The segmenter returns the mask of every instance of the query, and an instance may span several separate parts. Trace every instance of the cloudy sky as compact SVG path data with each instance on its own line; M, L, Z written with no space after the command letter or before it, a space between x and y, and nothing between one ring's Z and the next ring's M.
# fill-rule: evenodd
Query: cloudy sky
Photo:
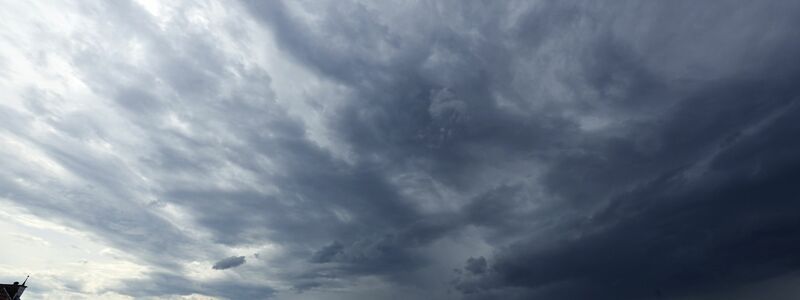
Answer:
M800 293L800 29L800 2L787 0L743 1L316 1L0 0L0 278L5 284L31 275L26 299L667 299L795 299Z

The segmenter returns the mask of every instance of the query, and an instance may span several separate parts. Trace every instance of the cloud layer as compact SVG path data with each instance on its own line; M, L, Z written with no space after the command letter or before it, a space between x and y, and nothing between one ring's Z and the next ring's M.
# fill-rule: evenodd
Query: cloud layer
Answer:
M113 276L75 276L67 271L74 258L39 274L53 283L29 290L31 299L53 297L160 298L206 296L235 299L390 299L394 297L452 299L722 299L791 294L800 264L800 211L796 199L800 177L800 85L800 31L800 5L784 1L660 2L539 1L468 3L457 1L422 1L397 4L348 1L258 1L161 3L150 1L16 3L1 14L0 91L9 98L0 105L1 202L19 212L5 218L24 231L17 247L56 247L60 235L87 250L79 259L98 274L113 264L135 265Z

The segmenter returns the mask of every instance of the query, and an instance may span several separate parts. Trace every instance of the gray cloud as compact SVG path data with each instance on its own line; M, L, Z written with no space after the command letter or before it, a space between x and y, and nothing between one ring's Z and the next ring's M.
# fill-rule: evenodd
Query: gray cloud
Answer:
M225 299L265 299L272 298L275 293L274 289L261 285L255 285L234 281L222 281L196 282L179 276L162 273L153 273L148 275L146 280L135 280L128 282L116 289L134 297L160 297L172 295L188 295L199 293L215 297L219 297Z
M4 137L26 147L34 159L8 149L0 182L3 197L39 216L75 228L129 254L148 269L146 276L124 281L107 290L139 298L197 294L235 299L341 297L348 299L381 299L403 294L429 298L666 299L723 295L730 286L744 287L786 277L798 269L798 207L792 201L798 176L798 82L800 78L798 5L780 1L700 3L682 0L665 3L562 1L469 3L445 1L400 4L341 1L296 3L244 1L222 5L178 4L173 16L163 20L135 2L83 4L72 8L91 25L70 37L44 30L40 40L53 41L37 49L57 52L86 91L32 85L19 95L21 106L0 105ZM211 264L225 278L211 283L192 267ZM236 256L213 262L243 249L256 249L254 259ZM80 101L85 94L94 95L84 107ZM42 60L42 70L58 69Z
M482 274L486 272L487 268L487 263L485 258L481 256L481 257L477 258L473 258L471 257L468 259L464 268L465 270L470 272L474 274Z
M227 258L226 258L219 261L215 263L212 267L213 269L218 270L223 270L237 267L245 263L246 261L245 257L243 256L232 256Z
M311 258L311 262L318 263L326 263L332 261L335 257L337 255L341 253L344 247L339 243L334 241L333 243L322 248L314 253Z
M578 2L570 4L551 3L518 9L524 13L510 24L498 24L469 13L473 11L507 12L513 10L500 4L481 7L440 5L454 10L436 10L414 16L417 35L405 36L407 28L394 28L368 15L365 6L308 9L333 21L341 10L371 25L338 23L320 29L328 35L352 40L336 50L302 23L293 23L291 8L253 5L254 13L272 27L289 52L320 72L354 87L364 101L342 109L336 129L361 153L376 153L387 172L406 172L409 164L435 178L440 184L466 192L465 220L459 224L484 227L499 235L486 238L502 244L526 236L532 242L513 242L495 258L499 264L472 291L509 287L522 287L560 299L576 295L562 292L641 297L660 287L639 284L642 272L623 267L644 264L621 249L635 249L639 239L620 224L624 217L597 218L612 206L646 201L654 216L646 216L637 210L624 213L637 216L631 227L651 232L660 217L668 224L692 224L687 220L673 220L669 209L658 209L663 205L674 205L699 196L693 192L717 175L707 174L704 165L727 152L715 148L722 136L769 121L772 114L793 114L786 106L798 95L788 84L794 80L793 64L774 69L770 58L762 66L725 64L724 59L698 60L704 53L685 54L677 44L656 51L653 38L642 38L634 27L659 35L677 35L688 43L701 43L693 51L714 51L710 41L694 40L683 26L708 22L720 26L703 35L732 46L750 44L756 33L733 36L721 28L739 21L769 27L759 17L764 13L782 9L775 2L748 8L738 20L704 19L693 15L681 19L681 11L700 9L702 15L716 9L680 3L673 6L593 6ZM690 177L681 194L660 195L643 191L641 196L622 196L649 185L655 190L669 188L666 178ZM428 29L427 17L451 21L462 31ZM792 51L798 45L785 43L793 33L772 28L775 34L785 36L770 45ZM638 288L602 284L618 293L589 285L596 271L595 283L607 279ZM670 256L682 251L678 245L666 241L655 247ZM350 31L350 27L390 29L379 36ZM684 78L674 64L705 69ZM769 52L740 53L734 50L725 59L748 56L769 57ZM535 256L540 251L554 255L569 255L571 248L557 247L563 243L576 243L574 256ZM632 16L652 16L655 22L630 26ZM790 25L793 14L788 12L769 22ZM681 293L694 287L676 280L671 290ZM672 208L681 212L704 208L694 201L690 206ZM503 166L504 174L490 178L491 166ZM536 57L559 57L567 62L539 62ZM467 40L462 32L475 32L484 40ZM698 254L696 264L713 263L706 254ZM665 269L655 274L671 278L683 276ZM702 228L709 217L698 217L694 228ZM386 44L393 50L384 52L372 47ZM608 242L609 252L593 253ZM509 166L529 164L528 172ZM673 65L667 66L653 60L657 56ZM669 261L652 252L655 262ZM674 28L659 17L681 24ZM539 262L554 264L552 268L541 268ZM679 234L675 243L690 241ZM567 271L570 262L582 268ZM470 19L470 23L457 23L460 17ZM673 233L657 232L653 236L669 236ZM776 228L795 228L781 222ZM662 10L669 11L660 17L652 14ZM540 177L539 183L525 178ZM635 244L618 244L617 239ZM434 72L427 65L438 64ZM740 268L749 268L744 260Z

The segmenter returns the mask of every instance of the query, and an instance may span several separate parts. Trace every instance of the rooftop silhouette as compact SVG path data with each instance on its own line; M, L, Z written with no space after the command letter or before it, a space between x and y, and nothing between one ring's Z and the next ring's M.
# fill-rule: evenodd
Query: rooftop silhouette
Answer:
M0 284L0 300L20 300L23 293L27 287L26 283L28 279L27 276L25 280L21 285L19 282L15 282L12 284Z

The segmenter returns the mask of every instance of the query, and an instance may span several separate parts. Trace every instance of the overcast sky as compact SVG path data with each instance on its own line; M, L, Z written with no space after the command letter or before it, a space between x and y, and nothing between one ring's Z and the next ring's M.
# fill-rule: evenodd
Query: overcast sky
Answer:
M700 1L318 1L0 0L0 280L5 284L32 275L24 299L670 299L798 299L800 287L800 0Z

